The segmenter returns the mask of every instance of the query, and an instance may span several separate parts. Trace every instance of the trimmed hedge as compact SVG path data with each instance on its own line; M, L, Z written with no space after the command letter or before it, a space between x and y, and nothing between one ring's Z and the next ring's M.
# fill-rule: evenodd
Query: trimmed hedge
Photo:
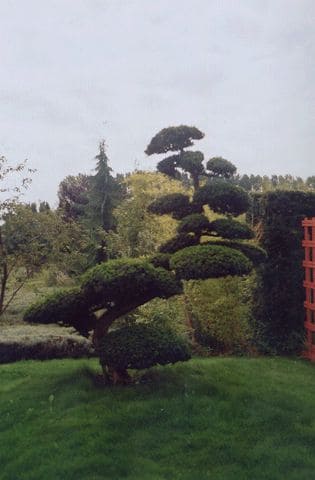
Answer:
M193 279L217 278L229 275L246 275L252 270L253 266L252 262L242 253L231 248L217 245L206 244L186 248L177 252L172 256L170 264L175 271L178 277L186 280Z
M24 360L44 360L62 358L78 358L95 356L96 355L90 341L81 337L75 338L74 336L70 337L59 336L59 337L49 336L51 337L44 338L32 339L32 341L20 340L0 341L0 364Z
M305 332L304 327L304 320L305 314L303 304L305 297L303 285L304 274L302 263L304 256L304 250L302 246L303 232L301 222L304 217L311 217L315 215L315 194L302 192L277 191L267 193L256 198L255 208L256 216L253 223L260 221L261 227L261 242L268 255L267 261L259 271L259 281L256 294L255 317L254 327L257 345L261 351L269 353L286 354L299 353L303 349Z
M190 355L187 344L171 330L158 328L154 326L145 324L136 324L131 326L127 326L111 332L105 337L103 342L99 351L101 365L112 368L119 371L123 371L127 369L143 369L151 367L158 364L163 365L180 361L185 361L190 359Z

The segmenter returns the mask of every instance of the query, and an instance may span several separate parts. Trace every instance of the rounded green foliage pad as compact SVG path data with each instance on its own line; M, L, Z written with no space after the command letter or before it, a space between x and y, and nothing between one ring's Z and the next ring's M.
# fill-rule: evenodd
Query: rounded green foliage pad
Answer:
M143 324L134 324L136 325L127 326L111 332L105 337L99 350L101 366L111 367L116 370L135 369L142 369L151 367L158 364L162 365L188 360L190 355L187 345L182 339L169 329L158 328L155 326Z
M215 278L230 275L246 275L252 270L253 266L252 262L242 253L231 248L222 246L205 244L185 248L177 252L172 256L170 264L175 271L178 277L186 280L193 279L198 279Z

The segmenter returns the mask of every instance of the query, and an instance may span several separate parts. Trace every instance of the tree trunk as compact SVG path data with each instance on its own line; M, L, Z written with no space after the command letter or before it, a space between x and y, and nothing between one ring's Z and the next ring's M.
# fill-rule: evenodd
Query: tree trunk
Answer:
M196 191L198 190L200 185L199 180L199 175L194 174L193 176L192 174L192 177L194 189Z
M97 321L97 323L93 333L93 339L92 339L96 352L101 348L102 340L107 334L110 327L114 321L133 310L139 306L155 298L155 295L152 295L138 299L131 303L118 307L114 307L105 312ZM131 379L126 369L120 370L104 365L103 367L103 376L106 383L108 382L114 384L127 384L131 382Z
M1 270L0 274L1 278L0 297L0 316L1 316L4 310L4 303L5 295L9 273L8 272L8 266L7 264L5 248L3 242L2 231L0 226L0 266Z

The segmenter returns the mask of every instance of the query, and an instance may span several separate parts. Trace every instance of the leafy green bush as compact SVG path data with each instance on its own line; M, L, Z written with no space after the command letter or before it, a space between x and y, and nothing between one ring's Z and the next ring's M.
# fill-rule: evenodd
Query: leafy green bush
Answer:
M59 358L78 358L96 356L91 344L88 340L81 337L74 338L74 336L70 337L58 336L49 336L45 338L33 338L30 340L22 339L8 340L0 342L0 364L13 362L23 360L45 360Z
M182 249L174 254L171 259L171 266L175 271L178 277L186 280L193 279L205 279L210 277L215 278L230 275L245 275L249 273L253 266L250 260L242 253L231 248L217 245L205 244Z
M178 233L194 233L198 235L201 235L205 230L206 232L209 228L209 221L207 217L205 215L201 214L192 214L183 218L179 224L177 229Z
M210 229L215 232L221 237L228 239L249 239L253 238L254 234L252 230L245 224L232 219L225 218L221 218L211 222Z
M31 323L48 324L58 323L67 326L72 326L83 335L87 335L89 331L93 329L95 325L95 316L89 312L88 300L82 293L79 288L75 288L59 291L49 295L27 308L24 314L24 321Z
M202 281L190 281L185 283L185 295L190 306L195 338L199 344L206 348L212 354L243 354L250 351L253 334L251 328L253 292L255 284L255 274L248 277L227 277Z
M199 188L194 194L193 203L200 205L208 205L215 213L229 214L233 216L237 216L247 211L249 204L249 200L248 193L241 188L223 180L213 180L204 186Z
M190 356L188 348L185 342L170 330L162 330L154 326L141 324L137 324L132 326L127 326L111 332L105 337L99 352L100 356L100 361L103 367L109 367L119 371L123 371L127 369L142 369L151 367L158 364L163 365L188 360Z

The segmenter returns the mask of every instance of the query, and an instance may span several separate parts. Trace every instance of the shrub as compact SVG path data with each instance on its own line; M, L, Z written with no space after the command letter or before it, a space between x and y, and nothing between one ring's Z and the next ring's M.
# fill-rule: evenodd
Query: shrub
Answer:
M210 354L243 354L249 351L252 338L251 322L252 314L252 295L255 278L254 274L248 277L242 278L230 276L216 279L210 279L203 281L190 281L185 283L185 294L190 306L195 338L199 344L207 349Z
M231 248L217 245L206 244L185 248L175 253L172 257L171 262L171 266L175 271L178 277L186 280L193 279L205 279L210 277L215 278L230 275L245 275L249 273L253 267L251 261L242 253Z
M185 342L170 330L162 330L154 326L141 324L137 324L132 326L127 326L111 332L105 337L99 352L101 365L119 371L123 371L127 369L142 369L151 367L158 364L163 365L188 360L190 356L188 348Z
M239 222L235 220L226 218L220 218L211 222L210 229L215 232L221 237L228 239L251 239L254 235L252 230L245 224Z
M95 353L91 344L88 340L81 337L73 338L75 337L52 336L45 338L32 339L32 341L22 340L16 340L0 341L0 364L13 362L23 360L44 360L60 358L73 358L90 357L96 354Z

